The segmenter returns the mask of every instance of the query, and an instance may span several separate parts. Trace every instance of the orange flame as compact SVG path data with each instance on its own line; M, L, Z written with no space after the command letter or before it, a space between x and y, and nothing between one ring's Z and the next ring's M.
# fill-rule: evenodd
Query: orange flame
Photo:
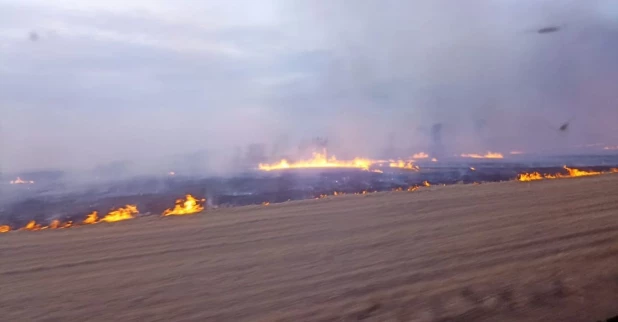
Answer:
M427 181L423 181L422 184L427 187L431 186L431 184Z
M185 215L192 214L200 212L204 210L204 206L199 202L204 202L206 199L196 200L191 194L187 194L184 201L181 199L176 200L175 208L171 209L168 209L163 212L163 216L181 215Z
M569 173L567 175L559 173L553 174L542 174L538 172L526 173L519 174L517 180L526 182L529 181L533 181L545 179L568 178L572 177L591 176L603 174L603 172L595 171L582 170L573 168L570 168L565 165L563 168ZM610 169L609 173L614 173L614 169Z
M119 208L110 212L104 217L99 221L106 222L113 222L126 220L131 219L135 217L134 215L139 213L136 205L127 205L123 208Z
M417 171L421 169L417 166L413 164L413 161L408 161L408 162L401 160L397 160L399 161L391 162L389 163L389 167L394 168L407 169Z
M588 176L595 175L599 175L603 173L599 172L593 171L588 171L576 169L568 168L565 164L564 169L566 169L568 172L570 177Z
M35 231L44 229L44 227L39 224L37 224L35 220L32 220L28 222L21 230L28 230Z
M459 156L466 158L485 159L500 159L504 158L502 154L500 153L492 152L488 152L484 155L476 154L462 154Z
M0 225L0 233L5 233L10 231L11 230L10 226L6 225Z
M260 163L258 166L258 170L268 171L284 169L311 168L355 168L365 170L369 170L369 168L374 162L368 159L356 158L350 161L345 161L337 160L335 156L328 158L325 151L322 153L313 153L313 157L308 160L303 160L293 163L291 163L284 159L277 163L271 164L264 164Z
M19 177L18 176L16 180L12 180L11 179L10 184L34 184L34 181L30 180L31 181L23 180Z
M91 212L93 213L88 214L84 220L81 222L84 224L94 224L98 222L98 212L96 211Z

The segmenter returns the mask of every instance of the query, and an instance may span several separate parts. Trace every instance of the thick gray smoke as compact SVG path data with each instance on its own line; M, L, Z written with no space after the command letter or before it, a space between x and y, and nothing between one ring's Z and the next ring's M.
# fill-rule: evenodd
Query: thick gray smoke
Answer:
M476 1L275 1L88 1L0 0L0 47L1 165L4 172L48 168L88 169L125 160L128 173L161 173L178 166L199 173L224 173L257 160L301 156L301 142L316 137L328 138L328 150L340 157L392 154L403 156L422 151L443 154L520 150L529 151L557 151L583 144L602 142L617 146L618 138L618 6L614 0L568 1L512 0Z

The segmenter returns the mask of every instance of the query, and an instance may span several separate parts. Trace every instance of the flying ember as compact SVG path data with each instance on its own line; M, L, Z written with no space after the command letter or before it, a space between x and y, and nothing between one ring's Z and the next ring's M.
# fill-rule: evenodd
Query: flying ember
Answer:
M195 199L192 195L188 194L185 196L185 200L181 199L176 200L176 203L173 209L168 209L163 212L163 216L183 215L194 214L200 212L204 210L203 202L207 201L204 199L199 200Z

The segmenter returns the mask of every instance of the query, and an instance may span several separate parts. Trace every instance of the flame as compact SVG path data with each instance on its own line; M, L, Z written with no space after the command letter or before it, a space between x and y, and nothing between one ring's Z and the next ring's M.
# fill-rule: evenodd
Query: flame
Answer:
M175 175L175 172L174 171L170 171L169 173L168 171L168 175L173 176Z
M423 181L422 184L427 187L431 186L431 184L427 181Z
M397 160L399 161L391 162L389 163L389 167L393 168L397 168L413 170L417 171L421 169L417 166L413 164L413 161L408 161L408 162L401 160Z
M423 152L419 152L421 153L417 153L412 156L413 159L424 159L429 157L428 154L427 154Z
M564 169L566 169L568 172L570 177L588 176L595 175L599 175L603 173L599 172L593 171L588 171L576 169L568 168L565 164Z
M176 200L175 208L171 209L168 209L163 212L163 216L179 215L183 215L192 214L200 212L204 210L204 206L199 202L205 202L205 199L197 200L191 194L187 194L184 201L181 199Z
M60 221L58 220L53 220L49 225L48 227L51 229L56 229L60 227Z
M263 206L267 206L270 205L270 202L263 202L262 204Z
M470 170L475 171L477 170L473 167L470 167Z
M32 220L28 222L21 230L28 230L35 231L43 229L47 227L44 227L39 224L37 224L35 220Z
M459 156L466 158L485 159L500 159L504 158L502 154L500 153L492 152L488 152L484 155L476 154L462 154Z
M606 146L602 149L607 150L618 150L618 146Z
M612 168L611 170L610 168L610 173L618 173L618 168Z
M435 158L432 158L431 160L432 162L436 162L439 161Z
M10 231L11 230L10 226L6 225L0 225L0 233L5 233Z
M258 170L268 171L284 169L311 168L355 168L365 170L369 170L369 168L374 162L368 159L358 158L348 161L337 160L335 156L328 158L325 150L323 153L313 153L313 158L308 160L303 160L293 163L291 163L284 159L277 163L271 164L264 164L260 163L258 166Z
M115 210L111 211L104 217L100 219L100 222L113 222L131 219L133 219L135 214L139 213L136 205L127 205L123 208L119 208Z
M379 169L372 169L371 172L379 173L383 173L383 171Z
M513 155L519 155L524 154L523 152L519 151L510 151L510 154Z
M84 224L94 224L98 222L98 212L96 211L91 212L93 213L88 214L84 220L81 222Z
M545 179L568 178L572 177L591 176L603 174L603 172L595 171L582 170L573 168L570 168L565 165L563 168L567 170L567 174L555 173L557 174L542 174L538 172L526 173L519 174L517 180L526 182L529 181L533 181ZM618 169L610 169L610 173L618 172Z
M12 180L11 179L10 184L34 184L34 181L30 180L30 181L23 180L19 177L18 176L16 180Z

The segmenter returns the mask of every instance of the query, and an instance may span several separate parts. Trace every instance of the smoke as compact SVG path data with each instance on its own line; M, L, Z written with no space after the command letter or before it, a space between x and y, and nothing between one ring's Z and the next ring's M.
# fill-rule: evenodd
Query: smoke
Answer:
M455 4L451 1L303 1L237 2L215 1L198 5L191 1L164 2L92 2L73 12L62 0L55 4L33 0L18 3L0 3L0 103L3 112L0 164L5 172L50 168L89 171L122 160L125 175L181 171L205 175L230 174L259 160L307 155L297 145L316 136L327 138L329 152L341 158L387 154L403 156L422 151L438 154L513 150L552 151L593 142L617 143L618 89L618 10L611 0L581 1L490 1ZM555 32L538 34L538 29L559 26ZM568 121L568 131L559 130Z

